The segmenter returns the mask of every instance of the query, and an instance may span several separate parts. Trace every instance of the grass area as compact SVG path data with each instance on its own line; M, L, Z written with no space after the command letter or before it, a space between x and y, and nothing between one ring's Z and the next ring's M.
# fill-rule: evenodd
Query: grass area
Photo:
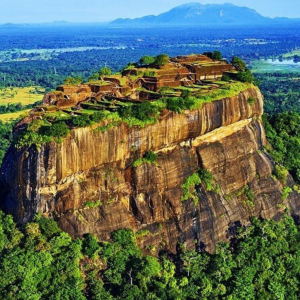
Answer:
M228 89L217 89L209 91L206 95L200 95L196 97L191 97L195 102L191 109L200 109L204 103L212 102L218 100L228 97L233 97L237 95L241 92L247 89L252 87L253 89L254 85L253 84L237 82L233 82L235 83L231 83L228 87Z
M252 72L255 73L275 73L273 72L289 73L293 72L296 73L300 73L300 67L295 66L286 64L278 65L280 64L272 64L264 60L256 60L252 62L251 61L250 67Z
M62 112L63 111L57 111L49 113L48 113L44 116L48 119L51 119L52 118L56 120L67 120L71 118L70 114Z
M24 105L32 104L43 99L43 94L45 90L43 88L31 86L32 87L16 88L18 87L0 89L0 105L6 105L10 103L20 103Z
M120 82L121 85L123 86L127 85L127 81L128 81L127 77L121 77L123 78L118 78Z
M193 85L198 88L197 89L201 90L202 89L203 90L211 88L211 86L207 85L195 85L197 84Z
M215 84L222 85L226 85L229 83L226 81L216 81Z
M0 120L5 123L7 123L15 120L19 118L23 115L25 115L31 110L29 109L27 110L19 111L17 112L4 114L0 114Z
M111 84L111 83L106 81L100 80L91 80L90 83L97 86L106 86Z
M295 54L296 55L300 56L300 50L294 50L294 51L287 53L283 55L283 58L294 58Z
M146 89L142 87L138 87L137 90L138 91L142 91L148 93L148 94L159 95L159 93L157 92L151 91ZM171 87L170 90L172 91Z
M198 87L192 87L186 86L188 87L184 86L177 86L179 87L175 87L174 90L176 91L181 90L179 91L183 90L187 90L193 92L197 91L198 89ZM172 93L172 90L171 91Z
M91 115L95 113L95 110L89 109L83 109L75 112L81 114L86 114Z
M119 80L121 85L123 86L127 85L128 78L126 77L121 76L123 75L119 75L113 74L115 75L103 76L109 78L114 78Z
M139 78L141 77L137 75L130 75L129 77L131 81L134 81L138 79Z

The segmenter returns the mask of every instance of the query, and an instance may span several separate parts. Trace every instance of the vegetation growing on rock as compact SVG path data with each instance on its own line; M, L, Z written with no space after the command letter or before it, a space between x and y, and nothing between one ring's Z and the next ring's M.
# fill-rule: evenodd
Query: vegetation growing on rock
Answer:
M221 52L216 50L212 52L204 52L204 56L205 55L212 59L221 60L223 57Z
M69 129L89 126L95 123L97 123L104 119L117 119L131 126L138 126L143 127L150 124L156 123L160 114L165 108L179 113L186 109L200 109L204 103L208 103L214 101L224 98L233 96L253 86L242 83L234 83L229 88L210 92L204 96L200 95L190 96L192 95L182 92L180 97L168 97L152 102L146 101L140 104L135 104L122 107L117 112L99 111L101 112L94 111L90 114L84 113L78 116L63 118L56 118L54 122L47 121L47 114L45 120L41 122L34 122L34 125L29 125L27 129L18 138L16 144L18 148L34 145L40 148L42 144L53 141L56 137L57 142L69 132L66 127L66 125ZM115 125L107 125L99 127L99 132L107 130L120 123L116 123ZM37 123L41 125L39 127L36 131L31 129L36 126ZM53 130L50 128L54 125Z
M140 64L143 65L149 65L154 64L155 61L155 57L148 55L141 57L139 61Z
M200 186L200 184L203 184L206 190L209 191L214 191L218 193L219 191L219 186L214 183L214 181L212 173L207 170L203 169L200 168L197 172L188 177L185 181L182 186L183 192L183 196L181 197L181 201L185 201L189 199L193 200L195 204L197 204L199 200L198 190Z
M155 123L166 109L180 114L183 110L191 110L200 109L203 104L224 98L236 96L241 92L253 86L254 78L250 71L246 69L245 64L241 59L234 57L231 64L223 60L220 52L215 51L206 55L197 55L181 56L170 58L167 54L162 54L155 57L145 56L140 59L140 63L131 63L119 73L113 75L109 67L104 67L90 77L89 82L82 84L82 77L67 77L63 85L58 87L56 91L48 93L44 98L42 106L30 111L26 122L27 128L23 125L16 144L18 148L34 145L40 148L42 144L55 140L59 141L69 133L70 129L90 126L116 114L119 123L123 122L130 126L144 126ZM110 122L105 122L98 127L99 132L105 131L117 125ZM34 125L30 125L30 120L42 119L44 123L33 121L40 124L40 128L34 130ZM218 81L226 72L234 77L227 81ZM253 105L256 100L251 98L249 104Z
M162 66L166 65L169 61L170 57L166 54L161 54L155 57L148 55L141 57L139 61L140 64L146 66L156 65L157 66Z
M81 77L77 76L75 77L68 77L64 80L64 84L67 85L78 85L82 83L83 79Z
M85 127L101 121L105 116L103 112L96 112L90 115L84 114L70 118L69 117L60 119L58 118L52 123L45 119L37 119L32 122L23 133L19 135L16 144L16 148L29 147L35 145L38 149L44 144L50 142L54 140L60 142L62 137L66 137L69 133L71 128Z
M143 157L144 158L140 158L134 161L132 165L133 167L137 167L143 164L143 163L147 163L156 164L157 158L158 160L158 155L155 153L151 151L148 152L147 151Z

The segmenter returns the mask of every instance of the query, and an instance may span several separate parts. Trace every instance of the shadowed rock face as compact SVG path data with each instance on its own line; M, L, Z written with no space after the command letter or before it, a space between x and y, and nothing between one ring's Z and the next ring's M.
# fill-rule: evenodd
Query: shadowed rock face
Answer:
M260 119L263 109L263 100L259 91L253 88L241 93L235 97L224 99L203 105L202 109L181 114L170 113L162 117L158 123L144 128L128 127L124 124L101 133L89 128L76 129L61 143L51 143L46 145L39 151L32 148L19 151L11 148L3 164L1 171L2 190L1 205L4 210L12 214L18 222L27 222L38 212L44 215L53 217L58 221L61 228L74 236L81 236L89 231L95 234L101 239L108 239L111 231L121 228L131 228L135 230L147 229L151 232L141 242L144 246L155 245L155 252L164 249L175 251L178 241L186 243L189 248L205 245L207 250L212 251L216 243L229 237L229 228L234 226L237 221L247 225L251 216L261 216L265 218L279 218L288 207L295 215L300 209L300 197L294 191L284 203L281 198L282 185L272 177L273 163L269 156L262 151L266 140ZM220 186L220 192L208 192L203 184L196 189L200 200L196 204L191 200L182 202L182 185L188 176L196 172L199 167L209 170L213 174L215 183ZM159 156L156 164L145 163L136 168L132 167L132 162L148 151L155 151ZM255 196L253 203L249 202L243 190L247 184ZM251 107L246 100L250 97L255 97L256 101ZM86 202L97 202L96 207L89 207ZM293 180L289 178L289 185L293 186Z

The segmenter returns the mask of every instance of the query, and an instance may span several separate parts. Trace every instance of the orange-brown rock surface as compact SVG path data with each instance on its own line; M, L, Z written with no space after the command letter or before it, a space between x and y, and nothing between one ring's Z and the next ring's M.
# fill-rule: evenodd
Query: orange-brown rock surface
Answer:
M13 214L17 222L25 222L32 219L36 212L56 219L62 229L74 236L81 236L89 231L95 234L101 239L108 239L111 231L121 228L131 228L137 231L145 228L151 232L143 238L143 244L157 251L161 249L175 250L178 242L185 242L189 248L200 246L212 250L215 244L228 236L228 230L238 222L248 224L250 216L260 216L266 218L279 218L288 207L291 213L298 213L300 206L300 197L296 192L292 192L287 200L283 201L281 195L283 186L272 175L274 165L270 157L262 150L266 140L260 117L263 111L263 99L258 89L250 88L236 96L204 104L201 109L180 114L172 113L162 116L158 123L142 128L132 127L122 124L103 132L98 132L89 127L72 130L71 134L60 143L53 142L43 146L39 151L34 148L19 150L11 148L3 164L1 171L2 175L1 207L6 211ZM183 194L182 183L199 168L207 169L213 174L215 183L219 185L220 191L207 191L204 184L197 188L199 201L195 204L192 200L180 201ZM133 161L143 156L148 151L154 151L159 155L156 164L144 163L137 167L132 166ZM252 206L243 191L246 185L255 196ZM248 104L248 97L253 97L257 100L252 106ZM289 184L293 186L293 180L289 177ZM95 203L92 208L90 203Z

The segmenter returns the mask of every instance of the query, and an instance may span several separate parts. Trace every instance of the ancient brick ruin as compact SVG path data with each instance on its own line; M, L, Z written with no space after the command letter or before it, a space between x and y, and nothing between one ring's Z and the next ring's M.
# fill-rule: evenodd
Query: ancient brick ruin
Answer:
M168 65L157 67L146 67L142 66L125 68L121 73L109 76L103 76L98 80L92 81L79 85L63 85L58 87L56 91L49 93L44 97L43 104L48 105L54 105L61 109L67 109L73 107L79 109L90 102L99 104L106 108L109 101L122 101L139 102L147 100L152 100L160 98L160 91L162 87L169 87L174 89L173 94L180 94L180 90L184 87L191 90L192 93L196 89L200 90L204 93L212 89L219 88L222 84L219 82L225 73L230 74L236 72L234 66L230 64L225 60L214 60L204 55L191 55L187 56L178 56L170 59Z

